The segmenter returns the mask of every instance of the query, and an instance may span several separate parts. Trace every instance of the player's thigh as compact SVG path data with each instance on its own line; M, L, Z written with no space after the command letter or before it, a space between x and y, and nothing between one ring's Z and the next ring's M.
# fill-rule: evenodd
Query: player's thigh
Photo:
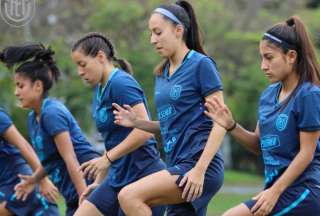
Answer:
M157 172L140 179L128 185L121 190L119 194L119 198L121 203L122 198L134 199L138 199L142 201L147 203L148 205L153 206L165 204L175 204L185 202L182 198L182 193L181 189L177 186L176 181L178 178L178 176L172 175L166 170L161 171Z
M87 200L84 200L75 213L74 216L88 216L86 215L95 216L102 216L101 212L96 208L96 206Z

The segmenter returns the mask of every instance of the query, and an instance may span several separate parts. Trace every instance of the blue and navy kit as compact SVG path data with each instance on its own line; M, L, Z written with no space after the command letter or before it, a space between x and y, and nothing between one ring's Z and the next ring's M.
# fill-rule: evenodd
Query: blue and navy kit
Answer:
M1 155L10 156L21 156L18 150L13 146L7 143L7 142L1 135L0 140L0 157ZM0 108L0 134L2 134L13 124L9 116L4 110Z
M154 138L150 138L139 148L115 161L110 166L107 177L89 197L88 200L96 206L103 214L110 215L123 215L119 206L117 195L121 188L147 175L161 170L165 168L165 164L161 161L159 153L156 148L156 142ZM147 103L143 92L140 86L134 78L129 74L123 71L118 68L114 68L111 73L107 82L104 86L98 85L95 90L95 94L93 99L92 114L98 130L104 138L105 147L107 151L113 148L126 139L133 129L120 126L115 124L113 112L112 103L116 103L122 106L125 104L132 106L143 103L147 110ZM153 208L153 215L159 216L164 214L164 207Z
M211 58L191 49L184 59L182 63L170 77L169 74L169 63L166 64L162 75L157 75L155 85L155 93L154 97L157 110L157 115L160 125L161 135L167 162L168 170L172 175L177 175L182 176L195 166L203 151L212 128L212 120L207 117L204 113L205 97L217 91L222 91L222 83L217 69L215 63ZM202 196L191 203L184 203L176 205L172 205L168 207L168 215L206 215L206 208L213 195L217 192L222 185L223 179L223 161L220 149L210 164L206 172L203 192ZM177 181L179 184L181 176Z
M263 93L260 98L259 111L258 110L259 119L260 141L261 148L265 169L265 187L269 189L288 167L300 150L300 132L310 132L320 130L320 88L310 83L306 82L299 85L288 99L279 102L278 99L282 86L280 82L269 86ZM318 140L314 158L306 169L281 195L277 203L272 212L272 215L313 215L320 210L319 200L320 198L320 144ZM250 208L254 205L255 201L251 200L244 203Z
M155 91L154 97L157 110L157 116L160 123L162 139L168 167L173 166L187 158L189 158L203 150L212 127L212 121L204 115L204 98L212 93L216 91L222 90L222 84L218 72L212 59L195 51L191 50L178 69L169 77L168 70L169 65L166 66L162 76L156 76ZM216 157L221 157L221 153L217 152Z
M8 114L4 110L0 109L0 163L1 167L0 172L0 203L6 201L6 207L9 211L18 216L33 215L42 215L55 216L59 215L58 209L56 205L48 202L45 198L40 195L38 188L33 192L29 195L26 201L21 201L16 199L14 187L21 181L18 177L18 174L31 175L32 171L30 167L23 158L18 149L13 146L6 141L2 136L8 128L12 126L13 124Z
M54 139L55 136L62 132L68 132L70 136L76 156L80 164L81 164L100 155L93 150L92 145L87 141L73 116L69 111L62 103L55 99L45 98L42 104L39 122L36 118L36 115L34 111L29 113L28 123L29 135L36 152L40 158L41 162L53 183L56 185L66 200L67 205L77 205L78 196L75 188L72 182L63 159L60 155L56 146Z
M116 103L122 106L125 104L132 106L143 102L146 108L147 106L146 99L142 90L138 83L134 80L132 76L125 72L117 68L115 68L112 72L106 85L102 88L99 86L96 87L95 96L93 102L93 116L98 130L102 135L104 139L105 147L107 151L113 148L124 140L132 130L132 128L128 128L117 125L114 122L112 103ZM152 137L141 147L129 154L115 161L110 168L109 171L110 184L115 187L121 187L137 179L139 173L136 171L141 171L155 161L159 159L159 154L156 148L156 141Z
M300 140L299 131L315 131L320 130L320 89L317 87L309 83L304 83L297 87L296 92L289 101L278 102L278 97L281 90L281 83L277 83L270 86L265 90L260 99L259 110L259 121L260 139L261 147L265 168L265 183L267 188L274 183L290 164L300 150ZM318 142L314 158L308 167L300 177L295 182L296 185L302 182L312 182L320 185L320 142Z

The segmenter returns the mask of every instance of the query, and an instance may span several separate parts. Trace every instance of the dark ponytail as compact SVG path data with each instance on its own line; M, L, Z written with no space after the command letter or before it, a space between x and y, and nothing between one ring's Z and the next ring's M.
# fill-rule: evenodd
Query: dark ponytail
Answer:
M43 44L37 43L35 44L29 44L18 46L10 46L5 48L0 54L0 61L6 64L7 67L10 68L18 64L20 64L15 70L16 73L20 73L29 78L33 82L39 80L43 82L44 90L44 95L46 95L53 84L53 81L57 81L60 75L60 72L57 66L53 57L54 53L50 47L46 48Z
M110 40L102 34L97 32L93 32L87 34L81 38L76 42L74 44L72 48L72 52L79 50L87 56L96 57L99 51L103 51L106 55L107 59L110 61L114 61L118 64L121 69L131 74L134 73L130 64L127 60L118 58L115 56L115 52L114 47Z
M116 61L121 69L131 74L132 74L133 69L132 68L131 64L125 59L118 59L120 58L113 57L113 60Z
M276 37L283 41L285 45L282 45L274 41L270 40L269 41L282 49L285 54L291 49L296 51L298 55L296 66L297 72L300 78L299 82L301 83L307 81L315 84L320 85L320 68L316 58L315 49L306 28L304 24L299 17L295 16L291 16L286 22L277 24L267 31L267 33ZM267 36L263 38L268 40Z
M201 53L205 55L207 55L203 47L203 42L202 33L199 29L199 26L192 6L190 3L184 0L180 0L175 3L176 4L162 5L158 7L161 8L165 9L169 11L175 16L177 17L179 21L183 24L184 30L183 40L185 41L186 45L188 48L196 51ZM166 61L162 61L155 69L154 72L160 76L163 72L164 66L166 65ZM169 21L171 21L174 25L178 25L178 23L171 19L165 16L162 16Z
M200 32L199 27L194 10L193 9L193 8L189 2L182 0L180 0L176 2L176 4L183 8L187 14L189 18L189 24L188 29L186 32L187 36L186 34L185 40L186 44L189 49L192 49L201 53L205 55L207 55L208 54L204 51L203 44L203 40L201 30Z

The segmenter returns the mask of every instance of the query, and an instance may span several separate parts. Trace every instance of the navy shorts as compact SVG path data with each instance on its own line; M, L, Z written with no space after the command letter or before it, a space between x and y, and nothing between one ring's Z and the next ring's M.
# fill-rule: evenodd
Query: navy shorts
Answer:
M125 215L121 209L118 200L118 195L119 191L123 188L118 188L112 187L109 183L108 178L106 178L90 195L88 198L88 201L95 205L100 212L105 215L112 216L123 216ZM143 173L137 180L151 174L159 171L165 169L165 164L160 160L159 160L150 165ZM163 216L165 211L165 207L161 206L157 207L152 208L152 215L155 216Z
M186 215L191 216L206 216L207 208L208 205L213 196L216 194L221 187L223 183L224 173L223 161L221 158L215 157L211 162L206 172L205 177L203 188L203 192L201 196L192 202L187 202L179 204L168 205L167 210L167 216L182 216ZM177 186L179 184L185 174L195 166L202 152L200 152L194 156L194 158L187 159L180 163L172 167L167 168L167 169L171 175L177 175L179 176L176 182ZM180 189L183 190L183 188Z
M300 184L298 185L290 186L282 193L270 215L278 216L287 215L293 216L310 215L316 215L320 214L320 185L304 184ZM256 202L255 200L248 200L243 203L250 209L253 207Z
M24 216L28 215L37 216L58 216L59 212L56 204L49 203L45 198L40 195L38 188L33 192L29 195L25 201L21 201L16 199L15 192L14 188L16 184L20 182L20 180L17 176L18 174L31 175L32 173L31 168L25 163L16 163L11 159L10 163L6 163L6 168L12 168L10 169L5 169L10 172L8 176L9 177L5 183L0 182L0 203L6 202L5 206L9 211L18 216Z

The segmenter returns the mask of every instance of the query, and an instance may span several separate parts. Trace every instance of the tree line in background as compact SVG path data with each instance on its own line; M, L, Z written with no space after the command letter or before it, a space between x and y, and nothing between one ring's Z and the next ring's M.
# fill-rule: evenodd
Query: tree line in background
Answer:
M133 65L134 75L141 84L146 93L153 115L155 110L153 102L153 69L160 60L157 54L153 50L149 42L148 19L153 9L162 3L173 1L147 0L79 0L75 1L67 0L62 1L56 0L45 1L38 0L35 16L30 24L20 28L11 27L0 19L1 36L0 34L0 48L10 45L25 43L27 41L38 41L50 46L55 50L57 62L62 73L61 80L51 92L51 95L64 101L79 122L82 128L89 134L95 129L90 116L92 91L89 87L84 87L77 75L76 68L72 63L70 57L70 50L72 43L85 33L93 31L99 31L111 38L117 49L117 55L127 59ZM225 100L233 112L235 117L242 125L253 130L256 125L256 114L258 98L262 90L269 84L260 69L259 42L263 33L270 26L278 22L283 21L293 14L299 15L306 23L316 44L318 55L320 50L320 0L189 0L194 6L203 33L206 51L215 59L223 81ZM26 124L27 112L16 107L14 92L13 73L0 65L0 105L8 110L12 116L17 127L26 135ZM237 144L232 144L233 167L240 169L261 170L256 164L257 158L246 152Z

